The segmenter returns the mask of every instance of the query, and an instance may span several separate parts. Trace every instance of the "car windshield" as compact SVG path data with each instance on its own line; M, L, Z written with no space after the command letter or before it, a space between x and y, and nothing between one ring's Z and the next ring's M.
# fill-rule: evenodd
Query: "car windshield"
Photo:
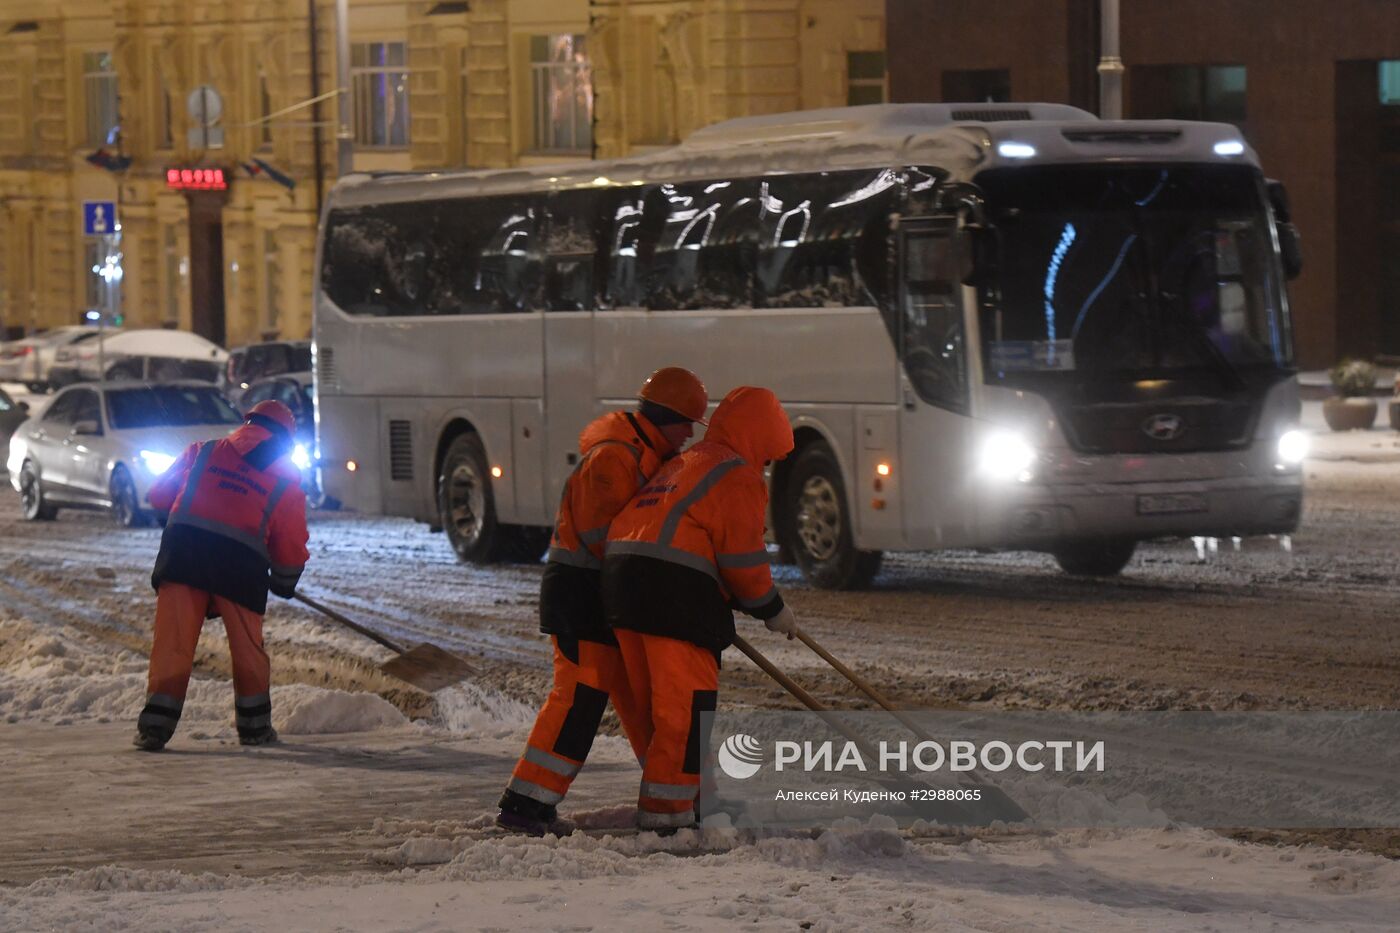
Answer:
M1166 375L1186 371L1212 371L1235 379L1245 370L1278 369L1292 365L1292 341L1261 179L1249 166L1172 165L1168 166L1050 166L992 170L977 176L1001 242L1000 299L984 303L983 330L989 379L1078 372L1081 377Z
M242 420L237 412L216 390L196 387L153 386L107 392L108 419L115 430L165 426L216 425L235 425Z

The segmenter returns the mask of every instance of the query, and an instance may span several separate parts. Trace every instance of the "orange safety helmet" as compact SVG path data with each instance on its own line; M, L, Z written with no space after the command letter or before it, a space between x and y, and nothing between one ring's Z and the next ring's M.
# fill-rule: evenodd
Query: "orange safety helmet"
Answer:
M650 375L639 391L638 398L669 409L689 420L704 425L708 423L704 417L708 401L707 389L694 373L682 367L663 367Z
M289 408L281 402L274 400L265 400L257 404L248 412L247 420L252 423L256 423L260 419L265 419L274 423L284 429L288 435L294 435L296 428L295 417Z

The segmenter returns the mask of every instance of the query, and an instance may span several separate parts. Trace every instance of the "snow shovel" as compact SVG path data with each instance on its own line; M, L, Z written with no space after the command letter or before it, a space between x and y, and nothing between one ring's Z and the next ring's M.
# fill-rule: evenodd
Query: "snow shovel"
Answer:
M381 671L429 693L457 683L477 673L475 668L458 656L430 643L420 643L407 650L379 633L363 626L296 590L294 598L339 623L369 638L392 651L398 655L378 666Z
M909 800L904 802L920 816L931 816L943 823L959 823L965 825L984 825L993 821L1018 822L1030 819L1029 815L1004 792L992 785L977 783L983 795L979 801L940 801L928 807L920 806L921 801ZM735 634L734 644L759 667L809 709L823 715L823 719L855 745L866 761L879 761L879 756L869 743L783 672L741 636ZM904 789L896 781L874 779L879 783L895 789Z

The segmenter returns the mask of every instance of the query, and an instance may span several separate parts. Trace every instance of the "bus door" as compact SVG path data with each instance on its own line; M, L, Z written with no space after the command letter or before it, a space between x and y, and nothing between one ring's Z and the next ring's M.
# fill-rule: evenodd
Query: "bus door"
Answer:
M596 302L598 258L597 239L602 192L590 190L558 192L549 198L549 225L545 252L546 307L544 331L545 439L544 493L552 521L565 481L578 462L578 438L583 427L598 414L594 366L594 307Z
M899 434L903 477L903 504L906 538L912 547L960 546L971 542L976 520L974 479L969 468L974 437L969 382L969 330L963 298L964 290L956 270L954 247L957 222L951 217L901 219L898 229L898 278L896 290L901 396Z

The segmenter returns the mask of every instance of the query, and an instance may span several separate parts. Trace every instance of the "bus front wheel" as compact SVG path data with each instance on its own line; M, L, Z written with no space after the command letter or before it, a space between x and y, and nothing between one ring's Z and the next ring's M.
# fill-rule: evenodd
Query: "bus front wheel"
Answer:
M815 442L801 450L787 478L783 493L780 545L791 554L807 579L818 588L839 590L860 589L869 585L879 570L883 553L879 551L861 551L854 546L850 515L842 477L834 453L825 442Z
M1092 539L1073 542L1060 546L1052 552L1062 570L1073 575L1108 577L1119 574L1132 557L1136 547L1136 541L1116 539Z

